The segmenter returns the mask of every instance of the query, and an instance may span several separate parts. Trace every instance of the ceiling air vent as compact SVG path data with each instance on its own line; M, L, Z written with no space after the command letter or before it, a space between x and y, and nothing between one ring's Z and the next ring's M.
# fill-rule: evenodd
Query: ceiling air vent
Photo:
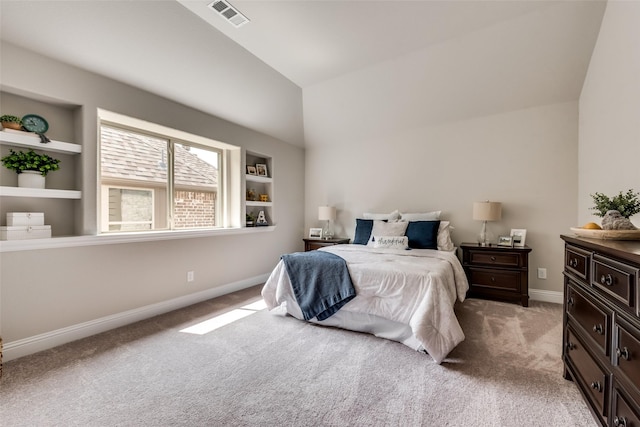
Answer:
M237 28L250 21L250 20L232 6L226 1L221 0L217 0L208 5L208 6Z

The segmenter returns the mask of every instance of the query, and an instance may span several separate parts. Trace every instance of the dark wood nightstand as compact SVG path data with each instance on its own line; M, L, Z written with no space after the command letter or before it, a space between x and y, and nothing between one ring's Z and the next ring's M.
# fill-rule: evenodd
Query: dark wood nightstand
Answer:
M341 244L348 244L350 240L349 238L343 238L321 239L316 239L304 238L303 240L305 243L305 251L310 251L318 249L323 247Z
M528 307L528 255L532 249L526 246L522 247L482 246L476 243L462 243L460 246L462 250L462 264L467 276L470 288L466 296L517 302L521 303L523 307Z

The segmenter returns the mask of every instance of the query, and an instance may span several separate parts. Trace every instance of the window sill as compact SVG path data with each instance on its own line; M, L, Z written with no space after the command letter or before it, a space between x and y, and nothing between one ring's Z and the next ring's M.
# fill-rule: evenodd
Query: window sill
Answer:
M25 240L0 241L0 253L7 252L60 248L116 244L145 242L156 241L211 237L225 235L249 234L263 232L269 232L275 230L275 226L235 228L208 230L170 231L131 233L105 234L89 236L53 237L54 238Z

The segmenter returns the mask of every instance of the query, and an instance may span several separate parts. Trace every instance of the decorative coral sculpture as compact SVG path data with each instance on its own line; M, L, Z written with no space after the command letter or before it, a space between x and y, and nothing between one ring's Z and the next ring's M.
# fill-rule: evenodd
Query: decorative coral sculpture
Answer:
M618 210L614 210L607 211L602 220L602 228L605 230L636 230L637 228L633 225L629 219L624 217Z

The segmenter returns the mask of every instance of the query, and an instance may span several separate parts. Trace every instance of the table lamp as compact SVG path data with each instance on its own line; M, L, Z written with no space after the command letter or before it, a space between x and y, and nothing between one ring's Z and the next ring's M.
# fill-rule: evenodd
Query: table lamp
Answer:
M483 202L474 202L473 207L473 219L476 220L483 221L481 232L478 236L478 243L482 246L487 246L493 238L493 237L487 227L487 221L497 221L501 219L501 202L495 202L485 201Z
M318 213L318 219L322 221L327 221L323 229L322 236L323 239L331 239L333 236L333 232L331 226L331 221L336 219L336 208L327 206L320 206Z

